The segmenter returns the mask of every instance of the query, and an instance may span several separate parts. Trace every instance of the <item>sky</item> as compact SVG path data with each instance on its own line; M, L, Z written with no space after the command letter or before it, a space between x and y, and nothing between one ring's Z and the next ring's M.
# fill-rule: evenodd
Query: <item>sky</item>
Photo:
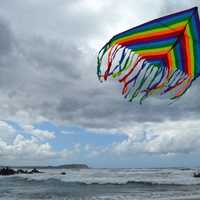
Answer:
M200 166L200 136L200 95L199 90L200 80L197 79L188 92L178 101L170 105L157 97L152 97L145 101L143 105L127 102L122 96L118 85L111 82L100 83L96 75L96 60L98 51L112 36L120 32L153 19L178 11L200 5L199 0L142 0L138 1L132 0L123 1L117 0L17 0L0 0L0 7L0 138L0 165L55 165L73 163L85 163L92 167L170 167L168 166L195 167Z

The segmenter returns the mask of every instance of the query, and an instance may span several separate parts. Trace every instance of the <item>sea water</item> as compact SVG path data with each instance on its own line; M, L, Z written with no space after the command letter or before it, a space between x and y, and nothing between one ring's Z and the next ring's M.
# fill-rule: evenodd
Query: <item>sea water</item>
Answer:
M200 178L193 178L193 169L174 169L169 169L89 169L73 170L51 169L42 169L40 170L46 173L36 174L29 174L0 177L0 200L45 200L49 199L56 200L200 200ZM66 175L61 175L61 172L66 172Z

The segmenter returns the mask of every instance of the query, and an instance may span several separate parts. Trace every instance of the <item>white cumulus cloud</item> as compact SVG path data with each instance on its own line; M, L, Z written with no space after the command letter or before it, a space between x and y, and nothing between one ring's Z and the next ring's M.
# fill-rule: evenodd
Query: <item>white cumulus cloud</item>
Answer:
M47 140L54 139L55 137L55 136L54 132L49 131L45 130L43 130L35 128L31 125L26 125L22 128L24 128L24 131L39 139L43 140Z
M128 139L120 143L113 145L114 151L121 153L125 152L130 154L133 153L157 153L161 154L178 153L187 153L196 152L200 151L200 132L199 128L200 124L200 120L186 120L182 121L176 121L154 122L138 123L131 127L122 130L129 136Z

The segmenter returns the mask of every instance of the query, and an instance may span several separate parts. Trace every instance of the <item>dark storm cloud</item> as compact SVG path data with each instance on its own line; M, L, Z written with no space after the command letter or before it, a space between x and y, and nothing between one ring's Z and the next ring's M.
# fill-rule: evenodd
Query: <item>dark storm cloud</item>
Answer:
M2 56L8 54L11 50L13 45L13 41L12 34L9 27L6 22L2 19L0 19L0 56Z

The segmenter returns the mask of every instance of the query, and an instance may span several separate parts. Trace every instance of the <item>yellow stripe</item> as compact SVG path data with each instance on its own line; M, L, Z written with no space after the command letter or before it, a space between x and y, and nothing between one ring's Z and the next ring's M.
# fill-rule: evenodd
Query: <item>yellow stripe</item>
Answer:
M174 71L176 69L177 69L175 58L174 49L172 49L169 53L170 58L171 56L171 63L172 61L171 65L171 69Z

